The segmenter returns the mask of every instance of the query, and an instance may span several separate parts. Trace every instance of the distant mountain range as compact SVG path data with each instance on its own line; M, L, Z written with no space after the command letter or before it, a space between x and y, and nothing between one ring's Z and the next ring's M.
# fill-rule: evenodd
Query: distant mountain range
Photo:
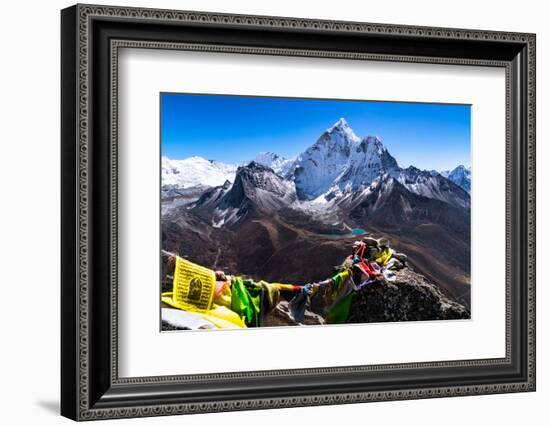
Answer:
M161 180L163 189L170 188L188 189L197 186L217 186L223 184L226 180L233 181L238 167L238 165L228 164L220 162L208 160L198 156L191 157L181 160L173 160L163 156L161 163Z
M406 169L400 168L395 158L391 155L378 137L368 136L361 140L342 117L331 127L324 132L318 140L303 153L297 157L288 159L271 152L259 152L255 158L242 164L233 164L210 160L197 156L187 158L183 160L174 160L162 156L162 190L186 189L198 186L221 186L225 181L234 182L238 168L253 162L269 167L278 175L294 181L300 199L331 198L340 194L356 191L367 186L384 170L414 192L423 191L423 195L438 199L446 196L440 193L429 194L441 183L436 182L438 174L470 193L471 170L461 165L450 171L423 171L411 166Z
M286 159L274 153L264 152L246 164L231 165L195 157L177 161L162 157L162 191L163 201L162 238L164 248L193 257L199 263L266 279L280 280L283 269L285 278L300 281L329 276L335 258L339 259L349 248L338 239L353 239L352 230L387 236L394 244L412 255L416 268L456 299L469 294L470 250L470 170L460 166L451 171L426 171L413 167L401 168L379 138L374 136L358 137L342 117L300 155L292 159Z

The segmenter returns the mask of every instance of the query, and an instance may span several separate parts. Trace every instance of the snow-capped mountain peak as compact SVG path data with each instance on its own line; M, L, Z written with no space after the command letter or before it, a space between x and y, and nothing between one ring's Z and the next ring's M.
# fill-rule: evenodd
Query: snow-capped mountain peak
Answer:
M329 134L337 133L341 135L346 139L353 142L359 143L361 139L356 135L345 119L342 117L330 127L325 132Z
M389 153L378 137L368 136L362 139L355 134L345 119L340 118L335 124L323 133L316 143L299 156L295 164L293 177L296 185L298 195L303 199L315 199L324 193L347 192L368 186L381 172L390 171L398 166L396 161Z
M471 189L471 167L465 167L464 165L460 165L455 168L456 169L443 171L440 174L450 180L457 185L469 193L470 193Z
M470 204L470 197L457 185L451 180L437 173L435 174L429 171L419 169L413 166L407 168L394 171L393 177L410 191L416 194L421 195L427 198L436 199L447 203L453 205L469 208Z
M299 198L313 200L327 191L338 177L345 172L351 153L361 141L342 117L321 135L317 141L298 157L292 169L290 178L294 180Z
M195 208L198 212L205 208L210 208L213 214L211 219L214 227L228 226L236 223L250 213L258 209L262 209L268 213L289 205L296 199L294 187L291 182L278 175L270 168L259 163L253 161L246 165L238 168L234 182L231 186L218 187L210 191L196 203Z

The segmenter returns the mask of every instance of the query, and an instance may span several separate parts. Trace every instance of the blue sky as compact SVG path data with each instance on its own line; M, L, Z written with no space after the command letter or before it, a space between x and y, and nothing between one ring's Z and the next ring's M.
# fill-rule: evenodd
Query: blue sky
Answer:
M408 103L287 98L251 97L219 95L162 94L161 96L161 138L162 154L173 159L181 159L196 155L207 159L233 163L243 163L255 157L258 152L270 151L286 157L294 156L302 152L315 142L323 132L343 116L358 136L377 135L402 167L413 165L422 169L447 170L461 164L470 166L470 105Z

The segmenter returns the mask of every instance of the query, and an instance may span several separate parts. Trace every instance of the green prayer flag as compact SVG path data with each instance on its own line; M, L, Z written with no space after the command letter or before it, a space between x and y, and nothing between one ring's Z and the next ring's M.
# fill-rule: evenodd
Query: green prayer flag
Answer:
M239 277L233 278L232 286L231 309L239 315L245 322L248 327L256 327L260 326L261 287L253 286L250 285L246 286L244 281Z
M348 318L354 293L349 293L335 304L330 310L327 315L327 324L341 324L346 323Z

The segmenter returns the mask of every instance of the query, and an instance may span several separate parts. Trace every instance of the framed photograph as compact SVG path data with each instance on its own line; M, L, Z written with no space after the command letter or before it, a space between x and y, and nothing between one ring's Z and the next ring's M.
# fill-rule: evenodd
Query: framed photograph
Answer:
M78 5L62 10L62 313L62 415L75 420L132 417L528 391L535 391L535 35L502 32L115 7Z

